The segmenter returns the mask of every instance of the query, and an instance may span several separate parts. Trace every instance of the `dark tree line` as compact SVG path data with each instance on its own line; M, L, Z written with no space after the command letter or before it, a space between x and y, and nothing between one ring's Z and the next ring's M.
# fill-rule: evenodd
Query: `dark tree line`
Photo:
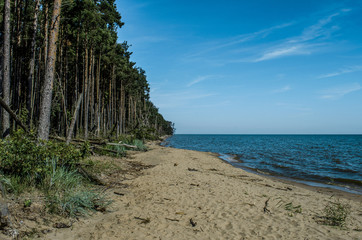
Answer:
M102 137L143 131L158 135L172 134L174 130L173 123L165 120L151 101L149 94L150 90L145 71L130 60L131 52L129 52L127 42L117 44L117 29L122 27L121 15L116 9L115 0L0 0L0 28L2 50L0 56L0 65L1 97L29 128L37 128L39 139L48 139L49 134L54 134L62 136L73 135L81 136L86 139L90 137ZM1 109L1 129L4 136L17 127L17 123L11 118L7 112Z

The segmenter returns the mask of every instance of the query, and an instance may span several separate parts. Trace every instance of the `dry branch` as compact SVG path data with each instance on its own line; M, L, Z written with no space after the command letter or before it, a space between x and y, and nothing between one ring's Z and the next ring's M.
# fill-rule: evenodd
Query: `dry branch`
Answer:
M269 209L266 207L268 207L268 203L270 199L269 197L269 199L265 201L265 205L263 209L264 211L264 213L269 213L270 214L271 213Z
M26 127L17 116L4 101L1 97L0 100L0 104L10 115L16 122L20 127L24 129L25 132L29 133L28 129Z

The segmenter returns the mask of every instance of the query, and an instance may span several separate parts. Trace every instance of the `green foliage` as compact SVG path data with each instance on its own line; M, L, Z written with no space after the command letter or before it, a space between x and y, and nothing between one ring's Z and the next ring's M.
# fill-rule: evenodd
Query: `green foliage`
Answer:
M7 192L11 192L15 189L14 188L12 184L11 179L3 175L0 175L0 182L2 185L3 189L1 189L2 193L0 193L1 194L5 194Z
M144 145L143 141L139 140L140 139L135 139L132 143L132 145L136 146L138 151L147 151L147 147Z
M153 140L157 140L158 138L156 132L157 131L153 128L147 127L140 127L135 129L131 132L135 139L140 139L145 140L143 139Z
M345 226L346 220L350 213L350 208L352 207L348 204L341 203L339 200L335 202L330 202L325 206L324 210L324 214L325 224L332 226L336 226L341 227Z
M106 145L105 148L106 149L114 151L115 152L105 151L101 151L102 156L103 155L106 155L118 157L122 157L126 156L126 148L124 146L110 145Z
M90 189L83 177L76 171L76 165L89 154L89 143L84 144L79 150L73 146L49 141L36 144L35 138L30 136L25 135L22 131L18 131L9 138L0 141L0 171L4 174L0 174L0 181L4 187L3 191L9 193L20 194L26 190L38 189L46 195L49 209L54 212L71 216L85 214L90 210L104 209L111 203L105 196ZM32 204L31 200L24 200L24 207L28 207Z
M28 119L29 113L29 112L24 106L21 110L20 108L20 117L19 115L20 120L22 123L26 123Z
M20 129L12 135L12 137L0 141L0 169L3 173L31 179L38 181L42 179L52 168L52 161L56 161L56 165L61 166L72 167L86 156L85 151L81 151L73 146L62 143L51 142L51 141L40 144L36 143L33 137L25 135Z
M27 208L31 206L32 202L32 200L30 199L25 199L24 202L24 208Z

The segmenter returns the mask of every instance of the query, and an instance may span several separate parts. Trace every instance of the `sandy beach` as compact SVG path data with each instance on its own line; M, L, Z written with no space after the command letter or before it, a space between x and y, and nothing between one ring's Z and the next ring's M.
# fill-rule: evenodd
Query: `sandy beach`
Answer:
M87 218L81 218L73 224L71 228L63 229L56 229L43 237L46 239L197 239L362 239L362 196L350 194L329 189L320 189L282 181L261 176L238 169L222 161L215 154L193 151L162 147L153 142L149 147L150 151L139 153L133 153L128 161L139 162L147 166L153 166L143 170L140 176L135 177L125 174L125 180L121 184L107 190L109 196L115 201L105 213L97 213ZM322 223L325 207L329 202L338 202L351 205L351 211L348 217L344 228L329 226Z

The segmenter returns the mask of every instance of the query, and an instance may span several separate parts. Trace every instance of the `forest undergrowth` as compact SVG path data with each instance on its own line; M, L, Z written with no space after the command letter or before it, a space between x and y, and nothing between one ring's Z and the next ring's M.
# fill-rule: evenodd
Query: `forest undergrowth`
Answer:
M137 151L147 151L144 141L136 139L133 135L125 135L110 142L104 142L96 147L88 141L82 142L74 142L68 145L64 142L58 141L37 141L35 134L25 134L22 130L18 130L10 137L0 140L0 182L2 193L2 209L7 214L2 214L1 232L10 237L34 237L49 229L41 231L44 226L55 227L70 227L75 219L88 216L95 212L106 212L113 202L106 193L107 183L99 178L100 175L108 174L110 175L125 170L112 159L118 159L125 156L128 150ZM38 215L38 226L24 228L24 219L32 219ZM107 161L91 158L90 155L106 156Z

